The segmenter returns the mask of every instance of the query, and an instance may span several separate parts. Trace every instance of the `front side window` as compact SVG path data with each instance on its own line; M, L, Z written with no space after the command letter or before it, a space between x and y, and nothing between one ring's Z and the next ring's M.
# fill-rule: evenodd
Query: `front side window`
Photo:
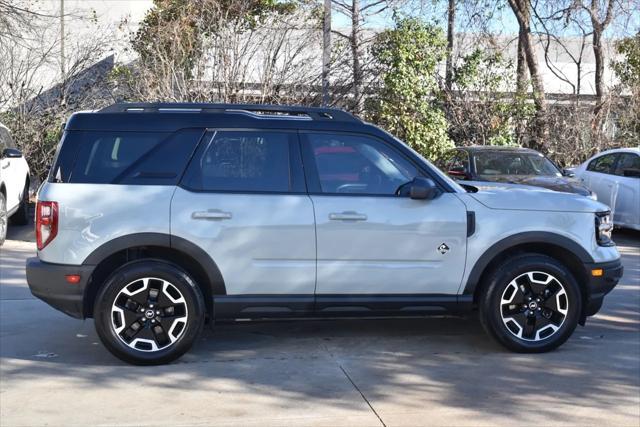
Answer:
M233 131L220 131L208 133L193 159L183 179L183 185L190 189L201 191L274 192L286 192L290 190L290 164L289 155L291 134L275 132Z
M613 154L608 154L595 159L590 162L587 168L588 171L610 174L612 173L612 168L615 162L617 155Z
M305 155L315 172L319 187L315 191L330 194L394 195L399 187L415 178L419 173L415 166L402 155L381 141L367 136L342 134L308 133L303 138Z

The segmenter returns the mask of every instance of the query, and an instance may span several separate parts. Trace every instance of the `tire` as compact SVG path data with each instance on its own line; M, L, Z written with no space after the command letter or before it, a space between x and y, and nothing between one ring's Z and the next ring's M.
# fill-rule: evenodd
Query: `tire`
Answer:
M0 246L2 246L6 240L8 220L7 215L7 208L5 195L2 193L0 193Z
M27 225L29 222L29 185L27 181L23 190L22 199L19 206L18 210L11 216L11 224L16 225Z
M486 332L501 344L512 351L524 353L538 353L550 351L562 345L571 335L577 326L582 307L582 295L576 280L568 269L556 259L547 256L535 254L522 254L507 260L493 271L480 298L480 320Z
M102 342L113 355L126 362L139 365L155 365L168 363L177 359L190 349L202 330L205 316L205 305L203 297L198 287L188 274L176 265L158 260L139 260L126 264L114 272L107 280L98 293L94 308L94 321L97 332Z

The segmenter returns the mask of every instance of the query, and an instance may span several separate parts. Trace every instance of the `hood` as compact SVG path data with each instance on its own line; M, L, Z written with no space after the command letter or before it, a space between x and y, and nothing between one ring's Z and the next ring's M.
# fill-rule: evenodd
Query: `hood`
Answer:
M487 186L481 187L478 192L468 194L475 199L490 209L513 210L542 211L571 212L597 212L610 210L607 206L591 199L578 194L552 191L544 189L538 189L534 187L525 187L509 186L508 184L503 187L498 185L491 187Z
M550 190L578 194L584 196L588 196L592 193L579 181L572 178L561 176L520 175L500 175L498 176L481 176L482 179L494 182L502 182L516 184L520 184L545 188Z

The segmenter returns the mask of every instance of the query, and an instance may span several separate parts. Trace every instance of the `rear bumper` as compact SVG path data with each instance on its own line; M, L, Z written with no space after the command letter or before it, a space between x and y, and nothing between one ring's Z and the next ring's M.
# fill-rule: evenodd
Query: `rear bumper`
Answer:
M602 263L593 263L585 264L588 279L587 288L588 292L585 309L585 316L591 316L597 313L600 309L605 295L609 293L617 284L623 275L623 267L620 259L614 261ZM595 269L603 269L602 276L593 276L591 272Z
M56 309L76 318L84 318L84 294L85 288L93 269L93 266L52 264L41 261L36 257L26 259L26 272L28 285L33 295L49 304ZM80 282L73 284L66 282L66 275L80 275Z

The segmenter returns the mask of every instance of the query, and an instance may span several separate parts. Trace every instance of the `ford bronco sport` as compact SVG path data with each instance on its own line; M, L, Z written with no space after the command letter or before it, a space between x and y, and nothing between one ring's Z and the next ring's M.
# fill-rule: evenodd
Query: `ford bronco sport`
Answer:
M576 327L600 309L604 297L623 275L620 257L610 237L612 226L607 206L586 198L568 193L497 188L486 191L465 190L393 136L342 111L333 109L273 106L197 104L117 104L95 112L73 114L67 123L48 179L39 190L36 215L38 257L27 260L27 277L32 293L59 310L78 318L94 318L98 336L114 355L133 364L158 364L175 360L190 348L206 321L278 317L415 316L479 310L479 318L487 332L507 348L520 352L545 352L565 343Z

